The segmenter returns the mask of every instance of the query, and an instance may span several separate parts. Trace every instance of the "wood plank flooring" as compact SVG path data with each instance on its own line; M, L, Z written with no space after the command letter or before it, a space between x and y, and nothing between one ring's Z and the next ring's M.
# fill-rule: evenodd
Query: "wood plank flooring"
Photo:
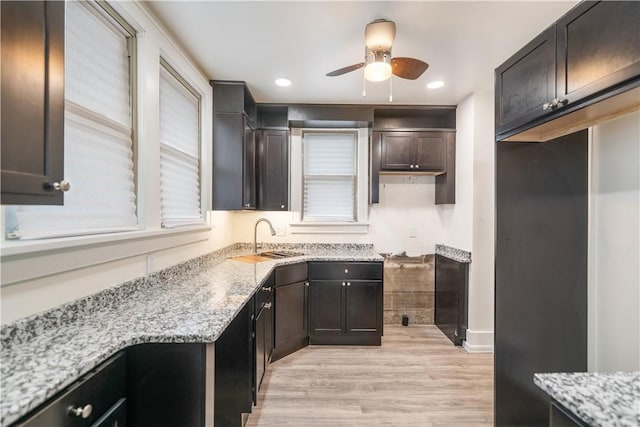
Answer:
M248 426L331 426L415 426L430 427L453 426L493 426L493 354L469 354L454 345L434 326L414 325L407 327L386 324L382 347L322 346L310 346L271 364L258 398L258 403L248 421Z

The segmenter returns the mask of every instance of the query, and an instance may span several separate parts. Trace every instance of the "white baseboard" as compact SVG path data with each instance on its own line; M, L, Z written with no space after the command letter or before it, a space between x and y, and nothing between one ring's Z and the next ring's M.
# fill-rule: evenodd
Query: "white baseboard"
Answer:
M464 341L464 347L467 352L472 353L494 353L494 335L493 331L478 331L466 330L466 341Z

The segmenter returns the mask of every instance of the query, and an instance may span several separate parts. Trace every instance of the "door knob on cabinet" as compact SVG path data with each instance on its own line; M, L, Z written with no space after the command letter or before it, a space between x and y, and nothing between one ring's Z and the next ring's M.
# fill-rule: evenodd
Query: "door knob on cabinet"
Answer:
M348 286L346 287L349 287L351 286L351 283L349 282L348 281L346 285Z
M285 206L283 203L280 208L283 209L285 208Z
M265 309L271 309L272 305L272 303L265 303L264 306Z
M91 415L92 411L92 404L88 404L83 407L79 407L75 408L73 407L69 407L68 410L69 415L73 415L77 417L80 417L84 419L88 418Z
M270 287L262 287L262 290L266 292L271 292L272 288Z
M411 166L410 164L410 168L413 169L414 167L413 163Z
M48 183L44 184L45 189L49 190L53 190L62 192L66 192L70 190L70 184L69 182L65 180L61 180L60 182Z
M346 283L345 285L345 282L342 282L341 285L343 287L345 287Z
M419 169L419 165L415 165L415 168L418 169Z

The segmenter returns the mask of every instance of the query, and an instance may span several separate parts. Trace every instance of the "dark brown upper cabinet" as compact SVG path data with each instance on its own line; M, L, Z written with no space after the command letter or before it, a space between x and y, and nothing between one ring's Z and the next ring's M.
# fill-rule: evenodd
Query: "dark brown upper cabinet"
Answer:
M256 106L252 96L244 82L212 81L214 106L213 127L213 210L233 210L256 209L256 140L255 136Z
M529 141L547 141L594 125L602 121L639 108L640 92L640 4L632 1L584 1L577 5L550 27L496 69L495 86L496 140Z
M288 210L288 192L289 160L288 151L289 132L286 130L260 130L257 132L258 138L258 207L260 210L277 211L284 211Z
M440 172L446 171L446 132L431 131L429 132L382 132L381 137L381 170L386 171Z
M64 2L36 1L31 2L17 1L1 1L1 37L2 41L1 64L1 141L1 204L63 205L64 174Z
M556 39L555 27L550 27L510 58L496 70L496 98L495 102L496 116L496 133L500 134L504 132L530 122L542 116L547 113L543 106L555 97L556 73L555 59Z

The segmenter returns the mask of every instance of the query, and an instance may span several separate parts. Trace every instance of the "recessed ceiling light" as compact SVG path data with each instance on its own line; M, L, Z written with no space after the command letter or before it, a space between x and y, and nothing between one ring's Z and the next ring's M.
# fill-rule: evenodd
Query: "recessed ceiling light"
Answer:
M275 84L282 87L287 87L291 85L291 81L285 78L279 78L275 80Z
M431 89L435 89L440 88L444 86L444 82L442 81L434 81L427 84L427 88Z

